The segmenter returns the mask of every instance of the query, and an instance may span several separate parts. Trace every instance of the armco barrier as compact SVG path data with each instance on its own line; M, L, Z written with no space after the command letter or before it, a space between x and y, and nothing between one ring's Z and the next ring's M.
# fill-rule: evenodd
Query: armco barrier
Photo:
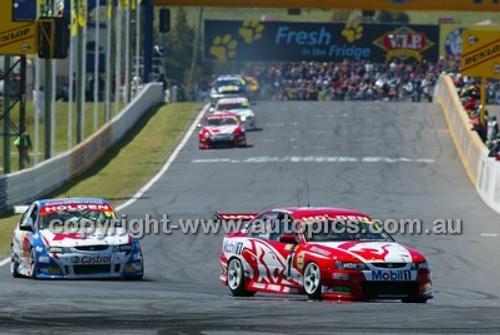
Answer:
M108 151L111 147L122 139L135 124L150 108L163 102L163 89L161 84L148 84L142 91L127 107L97 132L71 150L43 162L32 168L2 176L0 176L0 210L4 210L18 204L24 204L32 201L56 189L65 183L80 175L88 169Z
M500 213L500 162L488 157L488 149L476 132L471 130L472 126L465 110L462 105L453 82L450 77L446 75L441 75L437 91L437 102L441 105L452 137L463 165L470 179L483 201L494 210Z

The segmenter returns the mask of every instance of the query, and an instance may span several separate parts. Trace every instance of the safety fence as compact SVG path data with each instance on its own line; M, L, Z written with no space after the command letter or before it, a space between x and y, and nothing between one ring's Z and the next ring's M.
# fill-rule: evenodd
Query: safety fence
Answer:
M458 95L452 79L446 75L442 75L439 80L436 95L436 100L441 106L452 137L463 165L469 178L485 203L500 214L500 163L489 157L487 148L476 132L472 130L472 125Z
M91 136L71 150L43 162L31 168L5 175L0 177L0 212L15 205L28 203L53 191L85 172L107 153L113 146L123 139L141 117L153 107L164 102L162 84L148 84L136 98L122 111L108 123Z

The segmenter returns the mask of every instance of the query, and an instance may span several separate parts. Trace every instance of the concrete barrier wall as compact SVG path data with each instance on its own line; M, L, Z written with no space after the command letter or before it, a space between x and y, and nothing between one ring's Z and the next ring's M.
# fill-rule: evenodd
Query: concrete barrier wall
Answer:
M488 157L488 149L476 132L471 130L472 125L456 91L456 89L451 78L443 74L440 78L436 96L436 100L441 106L452 137L463 165L469 178L485 203L489 206L500 214L500 162Z
M85 172L107 153L110 148L124 138L142 116L151 108L163 102L163 89L161 84L148 84L142 91L127 107L97 132L71 150L43 162L32 168L5 175L0 177L0 210L4 210L18 204L26 204L54 190Z
M497 212L500 213L500 162L488 157L488 150L481 154L481 159L479 165L479 177L478 184L477 188L480 195L484 202Z

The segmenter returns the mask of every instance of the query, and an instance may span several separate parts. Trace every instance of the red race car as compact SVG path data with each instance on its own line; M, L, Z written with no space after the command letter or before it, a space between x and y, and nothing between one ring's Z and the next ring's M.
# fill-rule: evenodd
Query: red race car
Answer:
M216 114L210 114L205 117L203 124L199 124L198 127L201 128L199 132L199 145L200 149L208 149L216 147L225 147L229 146L236 147L245 147L247 144L245 131L238 118L234 113L218 113Z
M405 302L423 303L432 298L431 272L424 256L416 250L398 243L367 215L353 210L329 208L308 208L290 208L269 210L258 215L248 214L218 214L222 220L249 218L241 231L226 235L223 242L220 260L222 269L220 278L224 284L228 286L234 296L251 296L258 292L307 294L310 299L326 298L339 300L356 301L379 299L401 299Z

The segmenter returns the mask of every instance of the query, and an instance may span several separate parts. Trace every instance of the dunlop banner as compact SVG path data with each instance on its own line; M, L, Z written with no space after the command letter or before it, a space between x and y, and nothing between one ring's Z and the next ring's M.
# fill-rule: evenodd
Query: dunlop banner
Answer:
M467 30L490 30L500 31L500 26L484 26L470 25L466 26L458 24L447 24L445 25L441 25L440 30L440 55L444 58L449 61L460 61L462 54L462 33Z
M500 78L500 31L490 31L468 30L463 33L463 38L462 42L463 46L463 52L461 62L461 71L462 75L486 78Z
M30 54L36 53L36 37L37 27L35 22L30 22L36 14L36 2L33 0L26 2L8 0L0 12L0 54L11 54L15 55Z
M265 22L249 21L205 20L205 39L204 54L205 60L216 61L279 61L288 62L311 61L341 61L345 59L368 60L375 62L383 62L394 58L405 61L437 61L439 56L439 25L405 25L383 24L331 23Z

